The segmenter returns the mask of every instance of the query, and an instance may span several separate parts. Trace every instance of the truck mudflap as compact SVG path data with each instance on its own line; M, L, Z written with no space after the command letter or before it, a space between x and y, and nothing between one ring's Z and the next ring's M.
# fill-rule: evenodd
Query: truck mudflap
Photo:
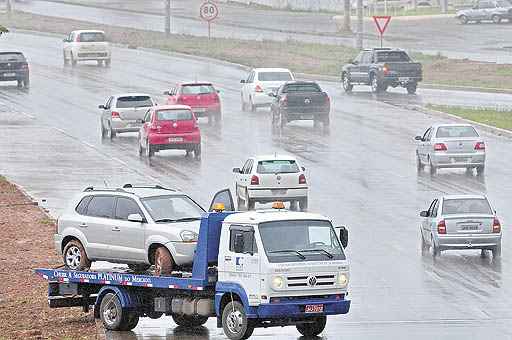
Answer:
M284 316L294 318L312 317L322 315L331 315L346 314L349 312L351 301L349 300L341 299L334 296L332 298L326 299L295 299L279 300L279 302L272 302L268 304L260 304L257 309L258 318L262 319L283 318Z

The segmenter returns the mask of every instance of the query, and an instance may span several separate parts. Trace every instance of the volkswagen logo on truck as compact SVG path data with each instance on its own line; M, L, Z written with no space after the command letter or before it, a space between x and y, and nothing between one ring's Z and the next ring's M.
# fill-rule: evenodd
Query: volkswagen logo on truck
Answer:
M312 276L308 277L308 282L307 280L308 285L312 287L316 286L317 282L317 278L315 276Z

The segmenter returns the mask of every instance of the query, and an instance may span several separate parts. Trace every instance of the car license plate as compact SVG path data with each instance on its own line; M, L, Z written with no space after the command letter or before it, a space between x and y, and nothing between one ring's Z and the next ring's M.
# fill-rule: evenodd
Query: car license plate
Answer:
M466 231L473 230L478 230L479 228L479 226L477 225L465 225L467 226L462 226L462 228L461 229Z
M320 304L318 305L306 305L305 308L305 313L322 313L324 309L324 305Z
M275 189L271 190L272 194L275 195L284 195L288 192L287 191L286 189Z
M12 77L16 76L16 73L4 73L3 76L6 77Z
M465 163L469 160L467 158L463 157L453 157L455 158L451 158L451 162L454 163Z
M410 80L410 78L408 77L400 77L397 79L401 82L406 82Z
M206 111L206 109L204 108L196 108L195 110L194 108L195 112L202 113Z
M169 139L169 143L183 142L183 138L181 137L170 137Z

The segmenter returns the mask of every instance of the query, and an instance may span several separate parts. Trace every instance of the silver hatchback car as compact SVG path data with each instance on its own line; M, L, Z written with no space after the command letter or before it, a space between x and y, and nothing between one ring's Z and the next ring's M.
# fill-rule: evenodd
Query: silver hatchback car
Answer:
M429 209L420 213L422 219L420 228L421 236L422 252L426 252L430 248L434 257L439 255L441 251L449 249L472 249L491 250L494 258L501 256L501 242L502 234L500 222L486 197L479 195L450 195L434 199L430 205Z
M477 174L482 175L485 169L486 149L485 144L475 128L468 124L444 124L430 126L422 136L416 136L414 140L418 141L416 153L417 165L418 170L422 170L425 165L429 165L430 173L435 174L438 168L465 168L469 170L476 168Z
M62 255L65 266L73 270L87 270L93 261L104 261L127 264L135 271L147 270L151 265L155 265L155 275L168 275L176 268L190 266L192 262L197 241L201 217L204 212L203 208L183 193L158 186L152 187L139 187L128 184L122 188L114 189L96 189L89 187L82 192L58 220L56 233L54 237L56 250Z

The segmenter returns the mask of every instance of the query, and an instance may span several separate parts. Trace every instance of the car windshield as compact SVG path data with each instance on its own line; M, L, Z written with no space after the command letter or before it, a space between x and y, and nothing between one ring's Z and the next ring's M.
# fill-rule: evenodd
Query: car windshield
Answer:
M405 52L401 51L381 51L377 53L377 62L406 62L411 61L409 57Z
M477 137L479 136L476 130L471 126L444 126L438 128L436 135L437 138L456 138L473 137Z
M283 93L298 92L321 92L321 91L320 87L316 84L312 83L308 84L289 84L284 87L283 92Z
M487 200L485 199L446 199L443 203L442 215L461 214L492 214L492 210Z
M88 32L84 33L80 33L80 37L79 41L82 42L103 42L105 41L105 37L104 33L100 32Z
M141 199L144 206L152 218L156 222L173 222L183 220L191 220L200 219L204 211L202 208L188 197L183 195L175 195L171 196L160 196Z
M293 80L292 75L288 72L259 72L258 75L258 80L261 81L288 81Z
M186 109L173 109L169 110L161 110L157 111L157 120L160 121L175 121L192 120L192 113L190 110Z
M259 225L259 231L263 245L268 258L269 262L289 262L306 261L337 260L345 260L345 255L334 229L329 221L307 220L290 220L286 221L280 221L264 222Z
M259 161L257 167L257 173L262 174L287 173L299 173L299 168L295 160L265 160L263 161Z
M25 59L22 53L0 53L0 62L4 62L13 61L17 62L21 61L25 61Z
M499 7L512 7L512 5L509 1L503 0L499 0L501 1L497 1L498 8Z
M153 103L150 97L148 96L126 96L124 97L119 97L117 100L116 107L119 108L145 107L149 107L153 105Z
M182 94L188 95L192 95L209 94L214 93L215 91L214 87L210 84L196 84L192 85L186 85L182 86L181 90Z

